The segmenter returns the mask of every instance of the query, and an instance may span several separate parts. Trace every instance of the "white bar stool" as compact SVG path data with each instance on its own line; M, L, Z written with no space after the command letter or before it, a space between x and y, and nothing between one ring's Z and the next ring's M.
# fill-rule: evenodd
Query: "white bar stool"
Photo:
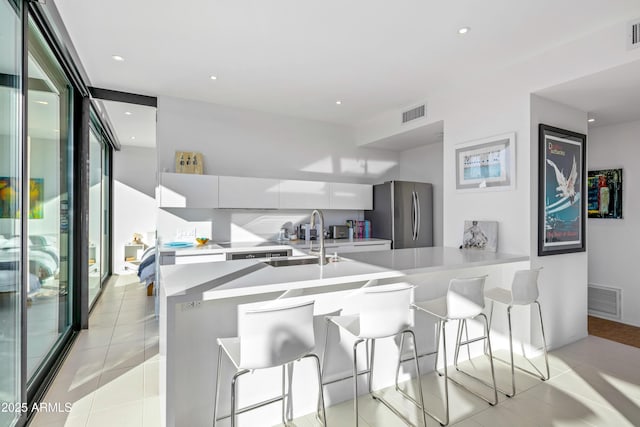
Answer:
M502 392L509 397L513 397L516 393L515 378L515 368L539 378L543 381L548 380L550 376L546 342L540 304L538 300L539 293L537 281L541 268L536 269L516 271L511 286L511 290L500 288L494 288L490 289L485 292L485 298L491 301L490 317L489 324L491 325L493 314L494 303L497 302L507 306L507 314L509 335L510 357L510 363L497 357L494 359L511 365L511 392ZM515 365L514 362L512 328L511 311L514 306L527 306L533 304L537 305L540 322L540 326L546 367L546 377L523 353L523 355L531 364L537 372L534 372Z
M319 406L317 415L322 424L326 426L326 420L319 357L311 351L315 348L315 341L313 321L314 301L301 303L279 305L271 303L266 307L242 313L239 318L239 337L218 339L218 355L213 425L225 417L217 419L220 385L219 380L223 350L236 369L231 382L231 427L236 426L236 415L282 400L282 423L287 425L285 381L288 365L304 358L315 359L318 379ZM256 369L272 368L282 366L282 395L240 409L236 409L236 390L239 377Z
M329 331L329 324L333 324L355 337L356 341L353 345L353 372L355 425L359 426L358 393L357 379L359 374L368 373L369 392L373 398L381 402L396 415L412 426L412 422L385 399L374 393L372 388L373 372L373 365L375 354L375 344L377 339L408 335L412 337L418 388L418 400L409 398L421 411L424 424L426 427L426 416L424 412L424 404L416 346L415 335L409 327L411 314L410 307L414 287L406 283L399 283L390 285L367 287L361 290L360 310L359 314L336 316L327 316L327 329L325 337L325 348L323 356L323 373L326 362L326 347ZM358 345L364 342L367 347L371 343L370 357L367 361L368 369L364 372L358 372L357 355Z
M430 354L435 354L435 369L439 376L444 376L445 402L445 414L444 419L440 419L431 413L427 413L443 426L449 424L449 404L448 381L450 380L489 403L492 406L498 403L495 375L489 335L489 324L487 318L483 313L484 305L483 293L486 276L473 278L454 279L450 281L446 296L431 300L412 304L413 308L435 317L438 321L436 337L436 350ZM487 343L491 370L492 383L488 383L458 368L457 362L460 345L468 345L482 340ZM484 396L468 388L448 375L445 330L446 323L451 320L459 320L455 354L456 370L493 389L493 400L488 399ZM485 334L479 337L462 341L462 322L473 319L478 317L483 317L485 325ZM442 344L444 364L444 374L440 373L437 369L440 344L440 337L442 337ZM397 381L396 375L396 389L400 391Z

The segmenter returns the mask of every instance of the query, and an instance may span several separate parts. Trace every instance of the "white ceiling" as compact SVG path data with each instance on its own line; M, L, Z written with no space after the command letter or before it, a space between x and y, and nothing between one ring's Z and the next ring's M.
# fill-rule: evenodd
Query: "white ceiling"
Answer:
M588 112L590 118L596 119L593 123L589 123L590 127L611 125L631 121L640 120L640 60L620 66L568 82L536 92L541 96L573 107Z
M636 0L481 0L438 1L434 0L327 0L320 2L293 0L254 1L246 0L196 0L147 2L123 0L54 0L94 86L158 96L163 95L199 100L339 123L352 124L386 110L409 106L428 97L434 90L453 81L470 78L475 71L491 72L609 25L640 16L640 2ZM461 36L456 31L463 26L472 27L467 35ZM116 62L111 57L116 54L125 57L125 62ZM208 77L213 74L219 77L214 81Z
M156 108L133 104L103 100L101 103L104 106L117 138L122 146L152 147L156 147Z

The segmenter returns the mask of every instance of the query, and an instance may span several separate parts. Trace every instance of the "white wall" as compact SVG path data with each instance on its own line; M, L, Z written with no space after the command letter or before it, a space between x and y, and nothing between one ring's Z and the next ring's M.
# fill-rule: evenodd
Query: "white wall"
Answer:
M316 121L169 97L160 97L158 101L158 120L157 124L158 164L161 171L175 171L175 151L195 151L203 153L204 173L214 175L245 176L328 181L338 182L380 183L398 173L399 153L383 150L356 147L353 131L348 127ZM196 228L198 236L212 237L214 241L240 241L274 239L282 226L292 227L300 223L308 222L310 212L282 210L270 211L219 209L160 209L158 215L158 235L163 240L176 239L176 231ZM347 219L363 219L363 211L324 211L326 225L344 224Z
M541 291L540 301L544 311L543 316L547 325L552 325L547 331L547 340L552 347L574 341L587 335L587 277L588 255L584 252L538 257L537 251L538 183L537 169L538 161L538 124L542 123L580 133L587 134L587 113L532 94L531 99L531 142L530 153L532 176L530 183L531 199L531 245L530 250L532 265L543 267L539 282ZM593 155L587 142L587 160ZM587 224L587 237L590 232L589 224Z
M640 177L640 146L637 141L640 134L640 121L615 125L590 128L588 144L589 155L588 170L623 168L623 219L604 219L592 218L588 220L589 231L588 236L588 275L589 283L622 289L622 322L640 327L640 291L638 275L635 269L637 258L637 244L640 240L640 190L638 184Z
M433 184L433 224L434 246L443 246L443 143L435 143L400 152L399 165L399 171L395 179L402 180L423 182L427 182Z
M353 131L345 126L207 103L167 97L158 97L157 141L160 171L175 172L175 151L197 151L203 154L204 174L217 175L245 176L369 183L378 183L385 174L397 167L398 154L383 150L359 148L355 145Z
M124 245L131 241L134 233L142 233L146 243L152 245L154 241L147 236L155 234L156 224L156 211L155 190L157 175L157 156L156 149L124 146L121 151L114 152L113 165L113 180L114 184L113 195L113 257L112 263L114 272L121 272L124 268Z

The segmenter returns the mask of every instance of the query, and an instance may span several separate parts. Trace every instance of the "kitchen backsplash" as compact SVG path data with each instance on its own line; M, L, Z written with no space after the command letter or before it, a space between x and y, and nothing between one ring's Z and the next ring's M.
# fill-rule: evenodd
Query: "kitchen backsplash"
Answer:
M191 235L195 233L196 237L208 237L215 241L251 241L274 240L278 237L279 230L284 227L291 231L300 224L309 223L311 210L247 210L225 209L185 209L181 208L169 209L158 209L158 235L161 241L184 240L192 240ZM344 225L347 220L364 219L364 211L332 210L323 210L325 226L334 225Z

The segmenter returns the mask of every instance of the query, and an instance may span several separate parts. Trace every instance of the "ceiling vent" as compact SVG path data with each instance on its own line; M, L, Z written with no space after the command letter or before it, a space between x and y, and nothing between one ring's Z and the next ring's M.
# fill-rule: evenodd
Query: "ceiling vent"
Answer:
M426 117L426 103L406 111L402 112L402 124L403 124L419 119Z
M627 47L628 49L632 49L640 47L640 18L633 21L628 24Z

